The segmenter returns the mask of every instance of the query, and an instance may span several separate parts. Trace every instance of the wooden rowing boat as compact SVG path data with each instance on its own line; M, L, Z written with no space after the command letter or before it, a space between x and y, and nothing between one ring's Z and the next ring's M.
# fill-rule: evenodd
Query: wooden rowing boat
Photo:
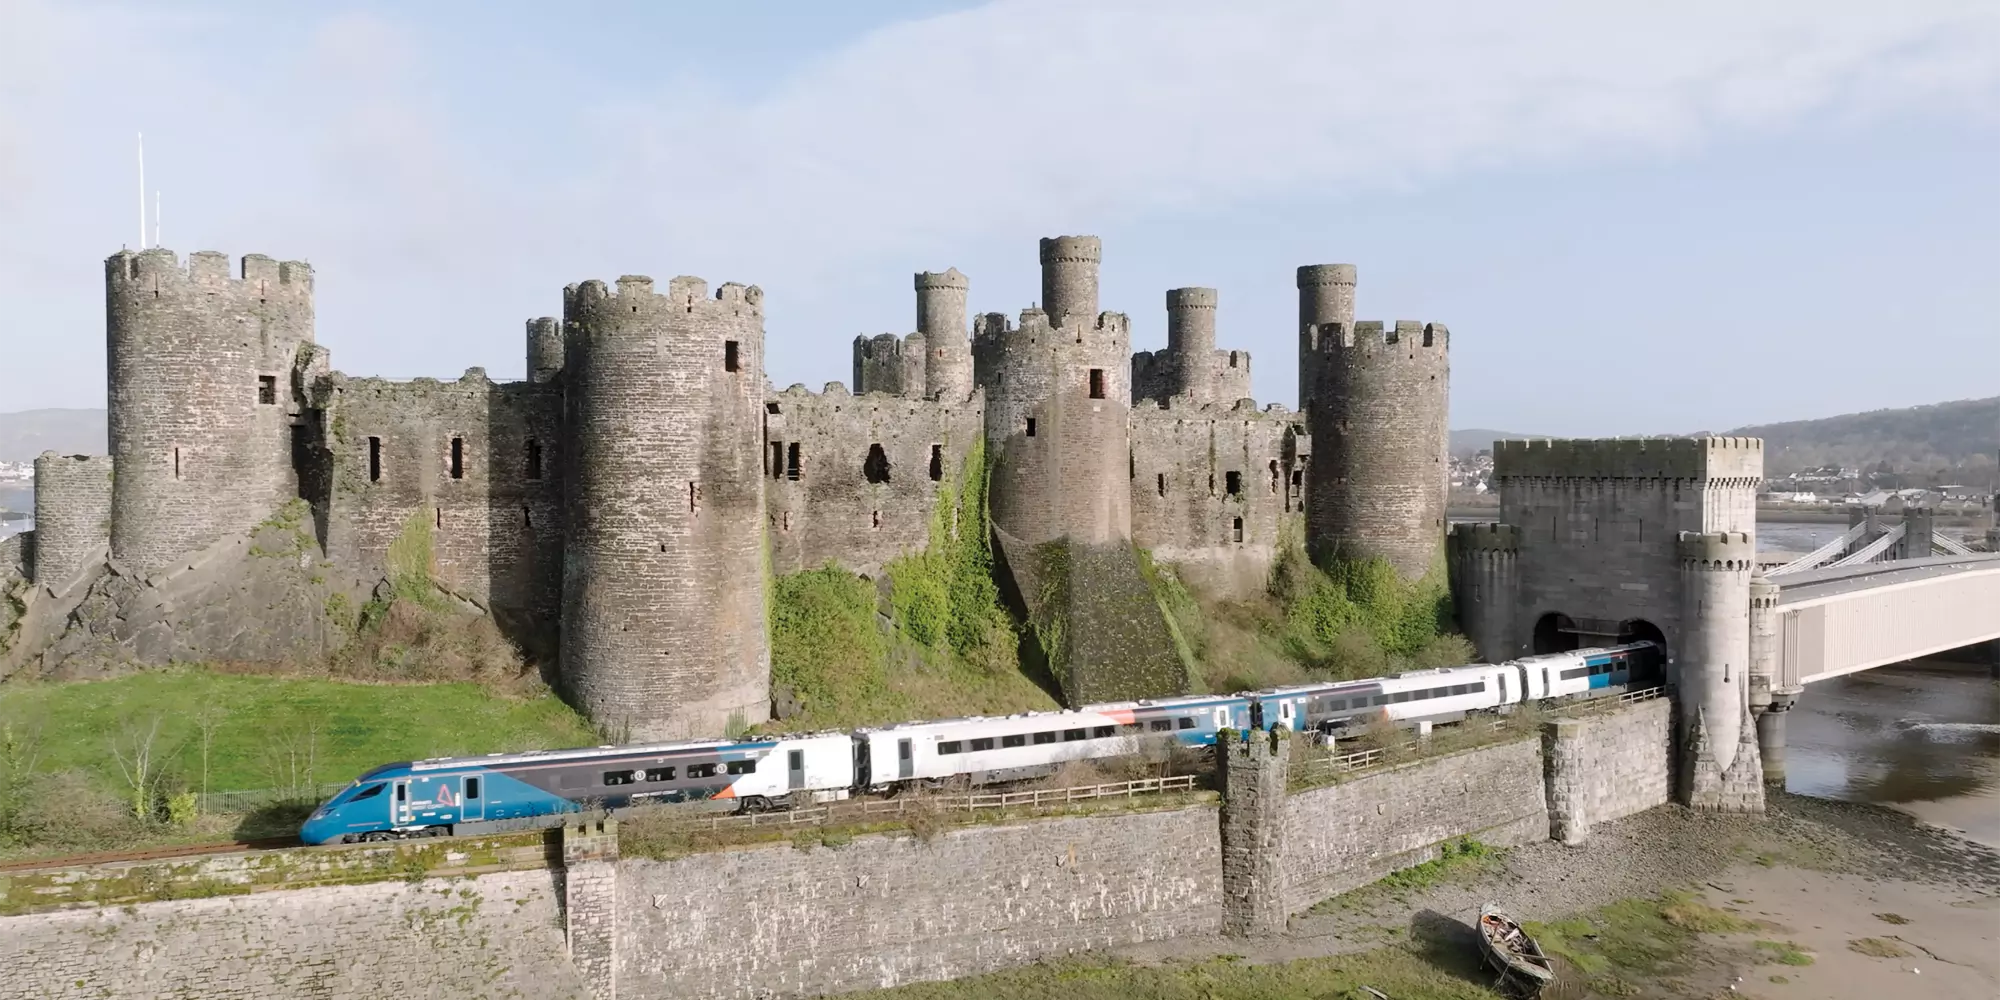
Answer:
M1501 980L1525 988L1531 994L1554 980L1554 973L1549 960L1532 937L1518 923L1495 904L1489 903L1481 908L1478 924L1478 935L1483 958L1500 973Z

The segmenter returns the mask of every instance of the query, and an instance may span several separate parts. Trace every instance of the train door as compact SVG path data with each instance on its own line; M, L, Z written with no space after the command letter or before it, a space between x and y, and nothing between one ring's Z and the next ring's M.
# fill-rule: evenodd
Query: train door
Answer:
M1508 674L1505 670L1496 674L1500 705L1511 704L1513 700L1510 696L1508 682Z
M394 782L393 800L391 804L392 824L399 826L408 825L411 821L411 806L409 794L409 781L405 779Z
M1217 730L1231 727L1230 714L1227 706L1216 706L1213 711L1213 724Z
M793 749L788 752L788 791L797 791L805 787L805 776L804 751L800 749Z
M912 740L908 738L898 740L898 775L899 779L907 780L913 777L913 753Z
M1289 698L1279 702L1279 724L1289 729L1296 731L1297 727L1295 716L1295 702Z
M479 775L468 775L463 778L461 795L460 822L476 821L484 818L483 782Z

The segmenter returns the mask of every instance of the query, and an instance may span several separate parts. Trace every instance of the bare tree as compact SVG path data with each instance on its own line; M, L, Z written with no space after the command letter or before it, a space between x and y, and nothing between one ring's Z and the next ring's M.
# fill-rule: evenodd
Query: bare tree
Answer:
M290 799L313 798L317 793L317 757L320 723L318 719L301 718L276 730L265 750L265 768L272 787Z
M153 807L164 761L172 756L172 752L163 750L160 745L161 715L155 713L143 720L126 718L109 741L111 753L132 793L132 814L141 819L151 818L156 811Z
M214 736L229 714L228 708L221 704L211 702L206 704L194 715L192 720L199 733L201 760L201 802L206 804L210 791L210 757Z

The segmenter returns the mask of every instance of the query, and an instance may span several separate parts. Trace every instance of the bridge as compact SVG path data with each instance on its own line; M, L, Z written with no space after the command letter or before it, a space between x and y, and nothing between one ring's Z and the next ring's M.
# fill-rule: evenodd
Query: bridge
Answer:
M1452 584L1461 622L1486 662L1644 638L1659 642L1669 651L1668 683L1675 689L1676 796L1692 807L1724 811L1762 811L1762 785L1784 780L1784 714L1808 684L1955 648L1985 644L2000 665L2000 554L1985 555L1935 531L1930 509L1897 505L1851 510L1849 530L1813 552L1779 561L1756 551L1756 496L1763 477L1763 442L1749 438L1496 441L1493 480L1502 501L1497 522L1452 526ZM1988 533L1988 547L2000 548L2000 533Z

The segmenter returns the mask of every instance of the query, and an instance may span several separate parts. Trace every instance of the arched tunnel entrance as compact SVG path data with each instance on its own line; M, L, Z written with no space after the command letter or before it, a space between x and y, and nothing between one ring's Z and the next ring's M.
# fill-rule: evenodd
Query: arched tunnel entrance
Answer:
M1618 643L1622 645L1636 642L1647 641L1657 644L1664 650L1666 646L1665 634L1659 627L1644 619L1632 619L1621 623Z
M1535 625L1533 635L1533 653L1537 655L1573 651L1581 646L1574 619L1560 613L1551 612L1542 616Z

